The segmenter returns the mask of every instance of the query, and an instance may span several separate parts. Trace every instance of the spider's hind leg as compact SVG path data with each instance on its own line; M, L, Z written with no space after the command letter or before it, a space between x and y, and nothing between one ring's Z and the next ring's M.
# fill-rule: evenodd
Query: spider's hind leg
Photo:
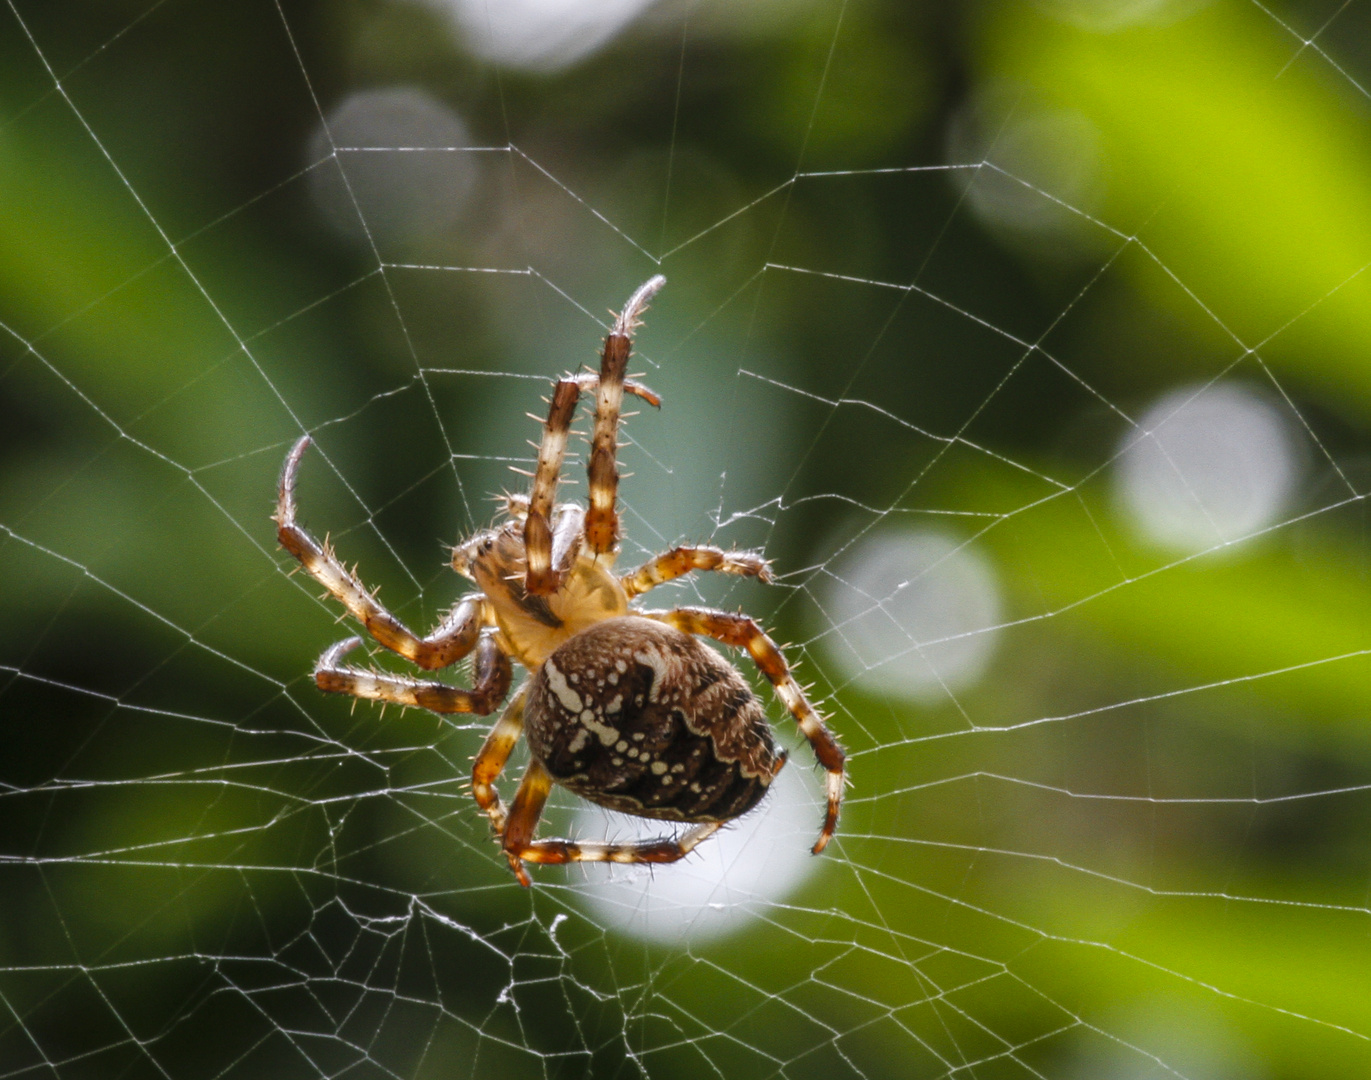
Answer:
M628 864L659 864L675 862L686 856L702 841L722 827L722 823L708 822L695 825L677 839L659 839L618 844L582 843L559 839L533 840L534 833L553 783L552 777L542 763L535 759L530 764L519 786L505 824L502 845L511 868L522 885L531 886L531 880L523 863L562 864L573 862L612 862Z
M746 651L767 679L796 722L826 773L826 813L819 837L811 850L815 854L822 852L834 835L845 787L845 753L793 676L783 652L750 616L702 608L683 607L668 611L638 610L636 614L668 624L686 633L706 636L729 646Z

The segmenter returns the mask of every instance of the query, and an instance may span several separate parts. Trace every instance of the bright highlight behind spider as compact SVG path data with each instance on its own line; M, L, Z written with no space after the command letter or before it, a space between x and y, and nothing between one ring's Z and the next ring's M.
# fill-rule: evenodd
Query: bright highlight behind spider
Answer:
M774 906L783 904L824 864L810 856L813 817L824 801L818 780L811 770L791 764L773 781L769 795L756 809L724 828L667 872L641 867L585 864L568 877L593 919L631 937L660 942L700 941L731 935L764 918ZM647 840L661 833L661 823L621 814L608 815L585 805L574 814L572 833L596 837L606 832L622 841Z

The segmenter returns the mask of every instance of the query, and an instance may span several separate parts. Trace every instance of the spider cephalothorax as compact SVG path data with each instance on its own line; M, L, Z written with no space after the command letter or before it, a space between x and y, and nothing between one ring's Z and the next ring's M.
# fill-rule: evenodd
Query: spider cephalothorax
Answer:
M814 853L822 851L834 833L844 785L844 753L793 678L780 650L749 616L706 609L640 610L629 605L635 597L694 570L770 578L768 564L759 554L699 546L679 546L623 576L612 573L619 541L617 435L624 392L658 406L656 394L625 377L633 332L643 311L665 279L658 275L635 291L605 340L600 372L565 376L556 381L529 495L508 497L503 521L455 548L451 564L480 590L461 599L431 635L420 639L380 605L355 575L296 522L295 478L310 437L298 439L282 468L275 519L281 544L358 619L376 641L427 670L446 668L474 651L472 689L351 667L342 658L362 642L354 636L327 649L314 669L317 686L326 691L426 708L438 713L491 713L510 692L512 659L531 673L508 703L474 762L472 788L521 884L531 884L524 862L608 861L662 863L678 860L719 827L755 806L786 759L776 747L761 704L737 670L695 635L747 651L795 719L827 773L827 811ZM598 805L649 818L694 823L680 838L620 844L534 839L536 825L554 781ZM554 501L568 434L581 393L595 392L596 410L589 462L589 507ZM493 787L522 731L528 738L531 761L508 809Z

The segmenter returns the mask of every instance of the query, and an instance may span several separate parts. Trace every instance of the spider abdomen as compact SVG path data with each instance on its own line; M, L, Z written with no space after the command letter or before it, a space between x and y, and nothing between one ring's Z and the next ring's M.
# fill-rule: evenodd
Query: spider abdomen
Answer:
M716 652L692 636L653 620L631 615L600 621L560 645L531 677L525 707L525 726L530 748L557 782L598 805L640 816L681 821L712 822L732 819L756 805L786 758L774 741L762 706L742 676Z

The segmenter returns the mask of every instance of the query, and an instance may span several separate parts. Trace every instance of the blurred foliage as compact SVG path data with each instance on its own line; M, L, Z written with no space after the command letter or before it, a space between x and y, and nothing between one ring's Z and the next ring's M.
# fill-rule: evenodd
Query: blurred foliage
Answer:
M2 1076L877 1076L1080 1077L1347 1077L1371 1068L1367 936L1371 610L1364 497L1370 431L1371 5L1206 3L661 2L586 60L558 71L499 70L431 5L384 0L259 3L18 0L0 15L0 995ZM529 434L542 378L592 359L602 313L659 266L671 279L641 334L641 363L667 407L630 425L626 560L688 537L767 547L784 585L699 593L764 616L802 654L853 757L854 784L839 840L795 901L728 941L645 945L595 926L578 908L575 873L547 869L525 894L501 866L461 779L485 724L377 711L317 695L310 665L342 631L277 549L268 516L282 453L303 429L317 438L300 486L307 517L410 624L431 624L459 593L444 547L487 521ZM825 664L825 570L855 539L893 519L936 525L989 555L1003 584L1009 618L986 679L930 708L877 697ZM1112 464L1130 418L1164 389L1224 377L1260 386L1290 409L1308 453L1299 493L1277 527L1244 544L1183 559L1141 540L1112 495ZM364 151L309 156L321 114L361 89L418 86L467 124L474 183L460 214L409 237L338 235L314 204L314 179Z

